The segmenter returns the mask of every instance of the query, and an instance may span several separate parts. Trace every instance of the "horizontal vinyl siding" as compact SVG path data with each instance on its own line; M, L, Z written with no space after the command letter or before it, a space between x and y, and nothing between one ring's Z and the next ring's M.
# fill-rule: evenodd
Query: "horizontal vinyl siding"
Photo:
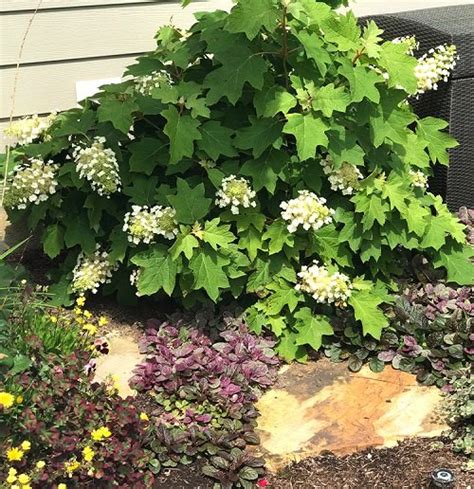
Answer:
M76 81L104 79L120 76L126 67L134 62L135 56L121 56L114 58L103 58L92 60L30 65L21 68L18 76L15 105L13 116L20 116L33 113L46 113L53 110L57 111L67 109L76 102ZM11 99L15 76L15 68L0 69L0 85L3 89L0 93L0 106L5 108L0 115L0 119L9 116L11 108Z
M33 11L39 6L38 10L42 10L63 8L73 8L89 6L119 5L124 4L136 4L140 3L144 4L149 3L165 3L173 0L42 0L41 3L37 0L1 0L0 7L0 12L10 12Z
M141 52L153 49L155 43L153 38L158 28L171 22L180 27L189 27L194 21L193 12L228 6L230 2L226 0L193 1L188 7L182 8L178 2L156 2L145 4L138 4L103 6L91 8L41 10L36 14L25 43L21 63L27 64L52 61L88 58ZM18 49L33 13L0 13L0 28L1 34L0 66L14 65L17 61Z

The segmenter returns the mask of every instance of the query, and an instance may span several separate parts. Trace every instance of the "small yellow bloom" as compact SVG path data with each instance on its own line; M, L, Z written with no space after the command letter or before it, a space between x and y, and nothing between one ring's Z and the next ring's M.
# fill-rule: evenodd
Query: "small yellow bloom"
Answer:
M14 447L6 451L8 461L21 461L22 458L24 454L24 451L16 447Z
M98 321L99 326L104 326L108 324L108 319L103 316L101 316Z
M23 441L21 444L21 448L25 451L27 451L31 449L31 443L28 441Z
M22 484L28 484L30 481L30 477L26 474L20 474L18 477L18 482L20 482Z
M79 318L76 319L76 322L79 324L84 324L85 322L85 320L84 319L79 317Z
M140 420L143 421L149 421L149 417L148 416L145 412L141 412L139 416Z
M84 296L81 296L76 299L76 303L79 307L83 307L85 304L86 300Z
M97 331L97 327L93 324L91 323L87 323L83 325L82 329L92 335L95 335Z
M88 318L88 319L92 317L92 313L90 311L86 310L84 310L83 313L84 317Z
M12 467L10 468L9 469L8 475L10 476L11 475L15 475L17 474L17 470L15 468Z
M78 316L82 315L82 311L83 312L81 308L77 307L75 309L74 307L74 312L76 316Z
M95 453L90 446L86 446L83 450L82 452L84 460L87 462L91 462L93 459L95 455Z
M58 318L55 316L50 316L50 321L54 324L58 322Z
M32 489L32 486L29 484L25 484L27 485L22 485L21 489Z
M6 478L6 482L9 484L13 484L17 479L16 475L10 475Z
M20 404L22 403L24 399L22 395L18 395L16 398L16 403Z
M45 467L46 463L43 461L39 461L36 463L36 467L41 470L42 469Z
M9 408L13 405L15 398L12 394L5 392L0 392L0 405L4 407L5 408Z
M60 483L59 485L58 483L57 489L67 489L67 485L64 483Z
M112 434L110 431L107 427L101 427L91 432L91 436L94 441L101 441L105 438L109 438Z
M73 459L73 460L65 462L64 465L64 467L69 476L70 475L76 470L80 467L80 463L77 460Z
M21 489L20 486L15 484L16 485L12 485L11 484L10 489Z

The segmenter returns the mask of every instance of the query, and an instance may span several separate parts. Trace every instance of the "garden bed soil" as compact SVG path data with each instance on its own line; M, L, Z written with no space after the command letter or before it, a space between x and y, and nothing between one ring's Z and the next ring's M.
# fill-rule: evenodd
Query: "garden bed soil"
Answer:
M267 487L273 489L317 489L321 488L338 489L421 489L429 487L429 476L434 469L442 467L452 470L456 478L455 489L467 489L474 486L474 474L464 471L463 467L467 461L466 457L453 453L449 443L442 446L436 446L445 440L441 438L434 439L416 438L404 441L395 447L379 449L374 448L350 455L339 457L330 453L305 460L299 463L288 466L275 475L268 475L266 479L268 483ZM169 470L169 475L159 477L154 489L212 489L213 483L199 473L201 464L197 463L192 465Z

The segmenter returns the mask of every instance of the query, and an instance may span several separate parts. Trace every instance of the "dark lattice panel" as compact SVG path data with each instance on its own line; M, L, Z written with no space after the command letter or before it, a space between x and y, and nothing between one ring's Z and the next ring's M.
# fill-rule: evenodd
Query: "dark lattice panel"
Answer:
M460 146L450 151L450 168L439 166L435 167L435 175L430 182L430 187L433 192L443 196L451 210L456 210L462 205L474 208L474 5L462 5L457 6L420 10L361 18L360 23L365 24L368 19L374 20L384 31L383 38L388 39L415 34L420 44L420 54L443 43L452 43L456 45L460 58L449 83L441 83L438 90L429 92L412 101L416 113L422 117L431 116L443 118L449 122L450 133L459 141Z

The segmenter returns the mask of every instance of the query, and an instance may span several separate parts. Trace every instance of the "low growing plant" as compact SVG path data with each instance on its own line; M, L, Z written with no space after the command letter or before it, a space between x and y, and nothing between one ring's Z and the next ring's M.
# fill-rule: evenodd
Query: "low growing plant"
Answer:
M341 14L314 0L239 0L230 12L197 13L197 22L187 33L167 25L157 32L157 48L128 68L126 82L105 86L101 92L44 124L45 131L11 151L15 163L5 200L12 222L25 216L33 229L42 224L44 252L52 258L60 257L61 279L55 291L80 294L117 292L120 297L166 294L188 307L205 301L224 302L236 297L247 309L247 319L253 331L271 330L279 339L279 353L287 359L305 359L308 346L318 350L324 337L334 334L329 319L339 309L348 309L365 335L378 339L389 322L382 309L390 300L388 293L393 280L403 273L404 257L421 254L453 284L468 285L474 283L473 249L466 244L463 226L448 210L440 198L427 191L426 184L433 163L448 164L448 150L457 144L445 131L447 123L434 117L418 118L408 100L437 85L455 65L456 47L444 46L417 60L413 55L413 38L384 42L374 21L361 28L352 12Z

